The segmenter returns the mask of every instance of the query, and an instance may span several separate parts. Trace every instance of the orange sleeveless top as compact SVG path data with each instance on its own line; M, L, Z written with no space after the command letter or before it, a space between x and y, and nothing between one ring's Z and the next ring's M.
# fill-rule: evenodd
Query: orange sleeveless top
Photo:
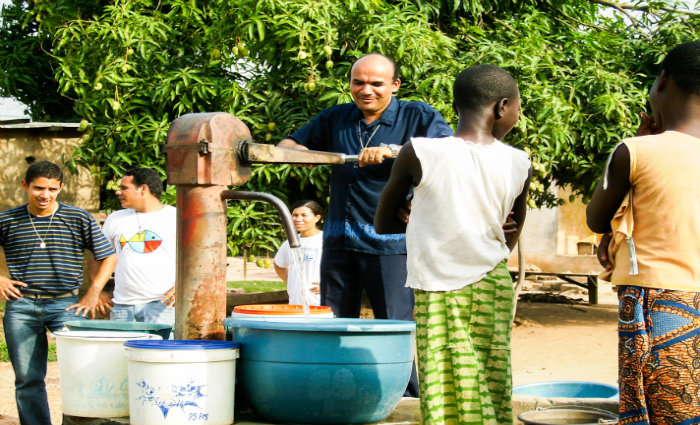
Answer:
M630 182L633 188L612 223L614 232L619 242L609 254L614 257L614 267L610 281L614 284L629 285L696 292L700 292L700 139L678 132L668 131L661 134L631 138L623 141L630 151ZM620 241L620 234L624 235L628 240Z

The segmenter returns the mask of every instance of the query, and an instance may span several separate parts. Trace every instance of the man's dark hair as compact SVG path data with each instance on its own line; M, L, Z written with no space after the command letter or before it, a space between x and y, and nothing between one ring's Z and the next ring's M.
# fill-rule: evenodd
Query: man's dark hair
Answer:
M384 58L390 62L393 67L393 71L392 82L393 82L399 79L399 67L393 58L380 53L370 53L359 58L353 63L350 69L348 76L348 81L350 81L352 73L352 69L353 69L357 61L367 56L373 55L377 55Z
M162 197L163 185L160 176L156 170L149 168L142 167L140 168L134 168L127 171L123 176L132 176L134 186L138 187L142 185L147 185L151 193L158 199Z
M666 71L668 77L672 79L680 88L689 93L700 96L700 41L693 41L683 43L673 48L664 59L661 64L661 69Z
M31 164L26 171L24 179L27 184L31 184L34 179L43 177L49 179L57 179L62 185L63 181L63 174L61 168L57 165L48 161L39 161Z
M461 72L456 78L453 89L453 104L456 110L477 110L503 98L515 99L519 96L519 92L517 84L511 75L506 71L499 67L492 65L485 64L470 67Z

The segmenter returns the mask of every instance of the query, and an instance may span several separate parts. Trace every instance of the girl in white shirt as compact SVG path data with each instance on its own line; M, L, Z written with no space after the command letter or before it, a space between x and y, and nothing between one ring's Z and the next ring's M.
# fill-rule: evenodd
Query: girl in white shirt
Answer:
M302 200L292 205L292 216L295 227L300 234L302 262L301 276L307 289L306 294L308 305L320 305L320 265L322 250L323 232L319 229L318 224L322 217L322 208L317 202L309 200ZM297 265L288 241L284 241L274 258L274 267L277 274L286 284L289 297L289 304L302 305L304 294L297 270Z

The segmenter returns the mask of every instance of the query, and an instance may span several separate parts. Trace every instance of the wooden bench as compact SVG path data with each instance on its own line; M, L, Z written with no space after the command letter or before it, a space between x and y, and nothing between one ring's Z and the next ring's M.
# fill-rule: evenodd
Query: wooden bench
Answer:
M286 290L282 291L247 293L234 293L230 291L227 291L226 313L228 317L235 307L240 305L257 304L286 304L290 301Z
M566 282L574 284L588 290L589 301L589 305L594 305L598 304L598 293L597 274L587 273L567 273L551 272L525 271L525 278L532 276L549 276L556 277ZM518 271L510 271L511 276L514 281L517 279ZM583 282L575 279L586 280Z

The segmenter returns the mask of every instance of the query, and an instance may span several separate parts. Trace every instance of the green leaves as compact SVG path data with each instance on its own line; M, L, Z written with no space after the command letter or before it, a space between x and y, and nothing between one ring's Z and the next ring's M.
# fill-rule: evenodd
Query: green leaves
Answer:
M267 253L274 253L279 247L281 241L277 234L283 229L276 213L268 204L256 201L228 201L228 207L227 214L230 218L227 227L227 232L230 242L228 244L230 256L240 255L245 250L256 255L263 255Z
M671 48L676 42L657 42L659 33L665 33L667 26L632 27L620 23L627 18L608 13L604 19L597 8L572 1L557 4L546 2L535 9L526 2L519 4L517 13L512 16L501 16L488 12L480 14L481 21L463 20L472 26L454 26L454 32L463 42L464 49L457 59L466 65L477 63L492 63L505 68L515 76L521 90L522 112L520 121L505 141L520 147L528 147L533 161L546 167L547 173L535 173L531 195L540 206L561 202L546 190L553 184L571 186L576 194L588 196L597 181L608 153L622 138L632 136L637 125L639 112L645 109L649 87L658 70L653 63ZM689 17L687 24L673 30L674 34L685 33L689 39L697 39L697 23L693 26ZM651 44L646 34L651 34L655 42Z
M672 46L684 40L698 39L698 17L667 12L674 2L641 2L632 18L594 2L579 0L525 0L516 2L495 0L165 0L24 2L16 0L3 10L3 29L0 33L0 95L13 95L31 106L34 119L86 120L91 123L84 144L76 150L71 166L88 166L104 186L132 166L150 166L163 171L165 158L161 151L171 121L184 113L226 111L243 120L257 142L277 143L327 106L352 101L347 82L352 62L366 53L379 52L393 57L399 66L402 83L397 97L425 101L437 109L454 126L458 121L451 108L453 78L467 66L489 62L507 69L519 83L522 103L521 120L505 141L529 150L535 169L532 197L540 205L560 202L549 190L552 184L571 185L575 194L590 194L610 149L623 138L633 134L661 59ZM272 192L288 202L308 197L325 203L328 192L329 167L309 169L281 165L255 166L252 178L242 189ZM241 213L246 219L231 229L229 249L252 248L259 238L261 251L273 249L282 236L275 211L258 203L250 209L239 204L228 211L233 222ZM166 199L174 201L172 189Z

